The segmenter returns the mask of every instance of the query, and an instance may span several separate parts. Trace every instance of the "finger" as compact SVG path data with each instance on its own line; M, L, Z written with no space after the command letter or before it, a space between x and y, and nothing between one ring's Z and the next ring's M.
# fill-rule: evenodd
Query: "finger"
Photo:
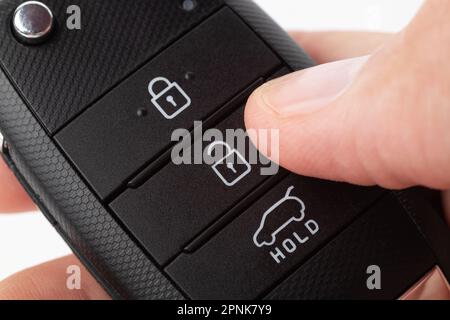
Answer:
M450 299L450 287L445 276L440 269L436 267L430 272L426 275L412 288L405 294L399 300L430 300L434 301L439 300L445 301Z
M372 56L339 61L295 73L267 84L257 90L249 100L246 110L246 126L253 129L278 129L280 138L280 164L290 170L304 175L365 185L377 184L389 188L403 188L418 184L443 190L450 189L450 130L450 109L448 105L450 98L450 76L442 66L446 64L450 44L445 39L450 36L450 24L444 13L439 12L439 23L422 13L406 31L392 38ZM450 9L448 2L441 2L445 10ZM433 52L428 51L430 47L441 49ZM267 155L279 153L270 151Z
M101 287L89 273L81 264L77 258L72 255L43 264L21 272L1 282L0 283L0 300L105 300L110 298ZM67 284L69 275L67 270L69 266L76 266L80 268L80 289L69 289Z
M0 156L0 213L5 212L9 213L20 212L32 211L36 209L36 208L32 201L9 168L7 166L3 159Z
M372 53L388 41L392 36L392 34L371 32L292 32L291 35L308 54L319 64L320 64L356 57L368 55Z

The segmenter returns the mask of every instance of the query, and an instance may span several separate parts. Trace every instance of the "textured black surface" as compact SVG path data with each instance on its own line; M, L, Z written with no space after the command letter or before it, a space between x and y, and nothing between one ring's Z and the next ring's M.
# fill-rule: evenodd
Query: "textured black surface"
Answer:
M189 13L182 10L178 0L47 0L43 1L53 10L59 27L51 39L41 46L28 47L18 43L11 33L10 17L16 6L24 1L16 0L0 1L0 57L6 69L20 88L40 119L48 130L53 133L80 112L132 72L139 66L218 8L224 2L220 0L199 0L197 9ZM69 5L79 5L82 11L82 31L69 31L65 26L66 10Z
M425 240L409 217L392 194L370 209L367 213L330 243L321 251L307 262L268 295L266 299L279 300L289 300L344 299L397 299L404 293L436 264L435 258ZM376 265L381 268L381 290L368 290L366 283L368 276L366 272L367 266Z
M302 48L298 46L281 27L277 24L257 5L252 0L225 0L226 4L230 6L234 10L257 32L270 47L274 49L293 70L301 70L315 65L314 61L309 56Z
M4 73L0 71L0 125L4 137L8 141L13 162L34 193L33 197L45 208L41 208L51 213L68 241L89 264L88 266L111 292L121 298L148 299L178 299L183 297L156 268L103 207L80 179L51 141L10 84Z

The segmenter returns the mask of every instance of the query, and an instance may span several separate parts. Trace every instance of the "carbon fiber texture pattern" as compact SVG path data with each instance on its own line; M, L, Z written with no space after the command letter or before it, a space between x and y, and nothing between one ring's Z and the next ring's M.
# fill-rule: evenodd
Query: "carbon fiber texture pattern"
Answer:
M52 214L67 238L82 256L83 260L89 263L91 269L104 285L117 293L119 298L142 299L179 299L184 298L169 281L151 262L103 207L80 179L50 139L11 85L4 73L0 71L0 127L5 138L11 147L10 151L13 162L31 189L36 200L45 205L45 209Z
M258 33L267 44L271 48L294 70L301 70L315 65L314 61L309 56L291 37L277 24L255 3L251 0L225 0L226 4L228 5L244 19L250 26L254 30Z
M198 8L191 12L182 11L179 0L44 0L54 13L59 25L53 37L43 45L32 47L19 44L10 31L10 16L21 0L0 0L0 56L7 71L20 89L41 121L50 133L54 133L136 69L221 6L223 0L197 0ZM69 31L64 25L67 18L66 10L69 5L78 5L81 9L82 31Z

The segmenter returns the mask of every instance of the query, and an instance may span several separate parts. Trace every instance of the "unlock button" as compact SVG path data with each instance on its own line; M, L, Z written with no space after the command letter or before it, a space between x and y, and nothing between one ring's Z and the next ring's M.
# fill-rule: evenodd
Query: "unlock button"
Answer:
M171 162L164 167L143 184L137 187L128 189L113 201L109 205L121 221L154 259L161 265L165 265L177 255L201 233L230 210L252 194L263 183L271 177L261 175L261 169L266 166L260 161L254 164L249 155L257 152L244 130L244 109L243 107L217 125L215 129L222 133L222 140L217 137L216 142L205 143L198 151L206 155L209 150L212 155L205 163L178 165ZM239 152L232 148L235 144L230 141L226 145L223 138L229 129L242 129L238 139L246 139L246 152L239 147ZM183 152L187 154L195 153L195 144ZM251 168L248 162L252 163Z
M223 157L212 166L213 170L226 186L231 187L235 185L240 181L246 177L251 171L251 166L239 151L231 148L227 143L223 142L215 142L207 147L207 152L210 157L215 150L216 152L218 148L225 147L226 151L225 157Z

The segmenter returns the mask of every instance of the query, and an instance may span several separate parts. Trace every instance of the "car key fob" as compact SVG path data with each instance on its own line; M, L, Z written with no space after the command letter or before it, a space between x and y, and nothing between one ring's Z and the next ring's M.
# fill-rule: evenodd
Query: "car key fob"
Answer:
M53 0L31 1L9 0L0 2L0 129L4 137L3 154L6 161L36 203L75 253L113 298L122 299L397 299L432 271L450 278L450 234L443 218L438 195L433 191L421 189L394 191L356 186L299 176L279 169L268 175L262 172L274 165L261 156L253 162L250 155L257 153L253 145L243 152L223 138L230 129L248 141L243 118L245 101L253 90L266 81L315 65L311 58L254 3L246 0ZM211 157L211 161L189 164L182 161L189 152ZM213 129L216 137L205 142L204 133Z

